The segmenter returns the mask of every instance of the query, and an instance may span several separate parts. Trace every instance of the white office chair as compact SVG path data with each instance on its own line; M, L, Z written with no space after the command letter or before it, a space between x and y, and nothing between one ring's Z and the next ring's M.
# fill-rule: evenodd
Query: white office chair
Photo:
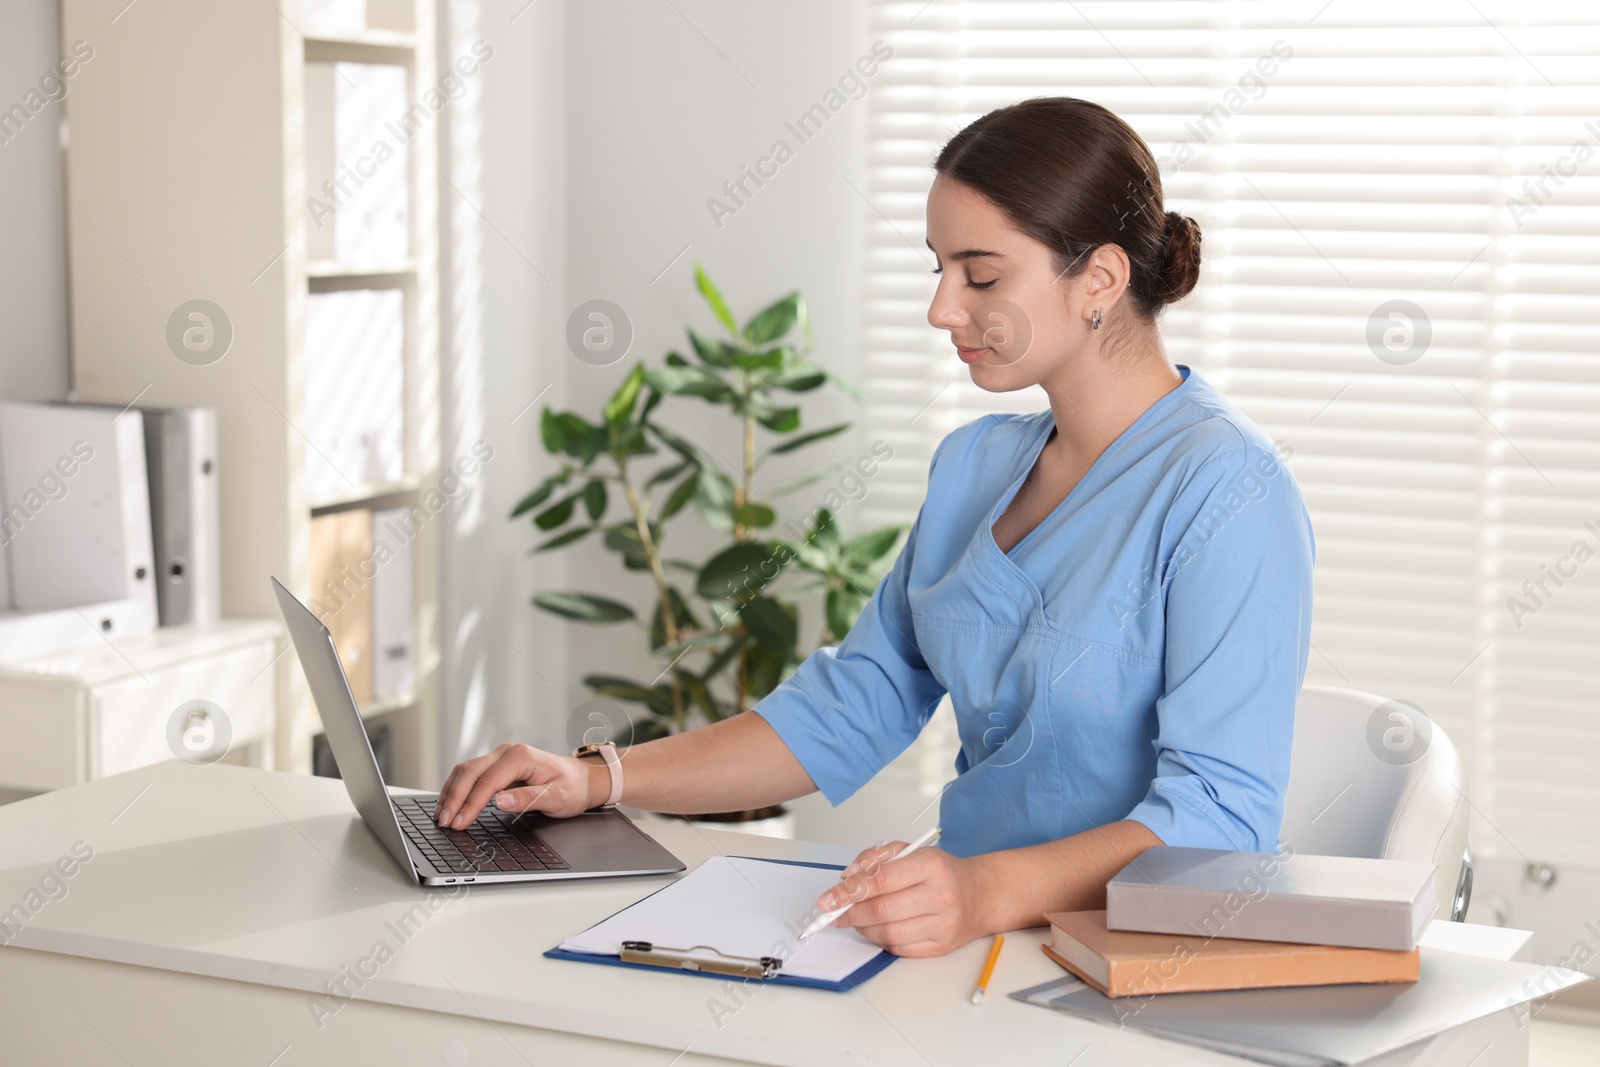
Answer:
M1305 686L1297 703L1291 767L1281 838L1298 853L1400 859L1435 863L1439 908L1435 916L1461 922L1465 915L1472 884L1472 864L1467 844L1468 786L1462 761L1452 741L1436 723L1416 723L1405 706L1370 693L1333 687Z

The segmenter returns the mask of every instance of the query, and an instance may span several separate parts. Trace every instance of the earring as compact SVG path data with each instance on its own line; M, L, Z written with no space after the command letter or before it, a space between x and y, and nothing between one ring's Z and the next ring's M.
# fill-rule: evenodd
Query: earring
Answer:
M1091 329L1095 331L1099 329L1103 320L1103 315L1101 309L1097 308L1093 313L1091 320Z

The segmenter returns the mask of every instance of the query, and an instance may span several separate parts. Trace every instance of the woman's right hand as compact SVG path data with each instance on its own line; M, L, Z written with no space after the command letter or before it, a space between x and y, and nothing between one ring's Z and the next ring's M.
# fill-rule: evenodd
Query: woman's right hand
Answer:
M461 762L454 767L441 790L433 815L440 825L461 830L472 823L492 800L499 810L512 812L535 811L558 817L575 816L604 801L604 792L597 798L592 795L595 786L606 787L591 772L604 766L548 752L524 744L508 742L481 756Z

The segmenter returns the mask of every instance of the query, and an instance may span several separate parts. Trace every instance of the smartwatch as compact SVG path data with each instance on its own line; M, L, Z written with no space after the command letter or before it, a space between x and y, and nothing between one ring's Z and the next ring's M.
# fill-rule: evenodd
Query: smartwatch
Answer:
M607 809L616 807L623 794L623 774L621 760L614 742L606 741L598 743L586 744L573 750L573 756L580 759L585 756L597 754L601 756L608 770L610 778L610 795L600 807Z

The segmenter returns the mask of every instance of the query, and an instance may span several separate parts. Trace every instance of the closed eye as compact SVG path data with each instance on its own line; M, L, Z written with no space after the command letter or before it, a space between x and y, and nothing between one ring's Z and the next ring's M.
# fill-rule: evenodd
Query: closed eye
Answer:
M980 290L986 290L990 289L997 283L998 279L994 279L984 283L973 282L969 280L968 284L972 288ZM942 275L942 268L935 268L930 272L936 275Z

